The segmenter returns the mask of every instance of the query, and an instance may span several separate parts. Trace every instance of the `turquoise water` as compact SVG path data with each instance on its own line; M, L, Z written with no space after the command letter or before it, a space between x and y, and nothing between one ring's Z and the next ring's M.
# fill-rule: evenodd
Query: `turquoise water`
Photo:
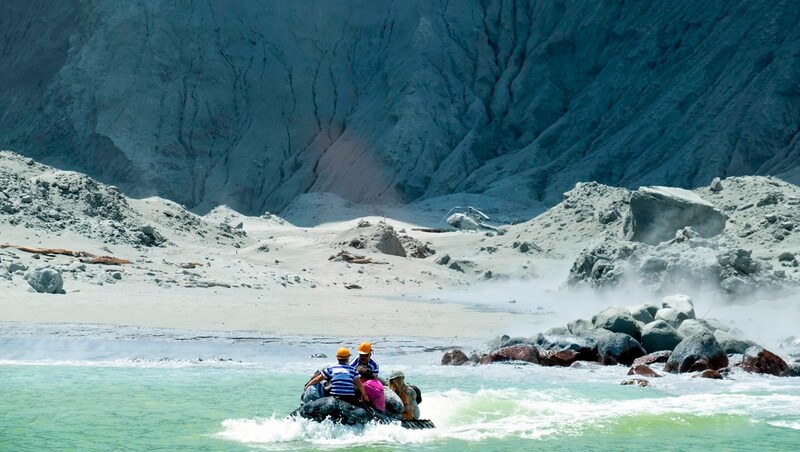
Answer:
M436 430L410 431L394 426L377 425L355 428L285 418L297 405L300 389L314 369L329 361L307 358L309 349L329 349L333 344L274 340L238 348L224 343L123 341L105 338L89 342L66 340L35 342L37 351L10 350L20 345L20 338L0 342L0 450L335 450L409 450L532 450L690 450L796 450L800 444L800 380L735 373L733 380L713 381L673 375L653 380L653 388L620 386L627 369L619 367L568 369L505 365L482 367L452 368L435 365L442 352L398 346L404 353L391 354L385 342L381 363L384 372L402 368L409 380L423 389L422 415L436 422ZM203 351L250 357L239 361L178 357L183 349L191 356ZM60 355L71 349L73 355L69 361L41 357L58 346ZM146 357L155 349L169 351L169 359ZM113 359L86 358L89 350L105 357L116 355Z

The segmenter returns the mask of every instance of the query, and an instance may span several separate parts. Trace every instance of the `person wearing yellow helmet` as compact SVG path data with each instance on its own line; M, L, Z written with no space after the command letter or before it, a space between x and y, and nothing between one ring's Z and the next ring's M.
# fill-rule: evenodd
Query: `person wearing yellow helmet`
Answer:
M337 352L337 363L321 370L320 374L315 376L306 384L306 388L327 379L330 383L330 395L336 398L355 405L361 401L368 402L369 399L363 386L360 375L356 372L355 368L348 364L350 353L349 349L345 347L340 347ZM359 394L355 393L357 387Z
M369 368L373 375L377 378L379 378L379 365L372 357L373 351L370 343L365 341L358 346L358 356L350 361L349 365L353 367L363 366Z

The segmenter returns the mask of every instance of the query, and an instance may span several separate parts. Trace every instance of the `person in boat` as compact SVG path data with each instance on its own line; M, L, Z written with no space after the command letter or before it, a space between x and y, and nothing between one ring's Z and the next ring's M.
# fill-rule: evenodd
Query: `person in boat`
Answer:
M361 378L364 389L369 399L369 404L378 411L382 413L386 411L386 406L384 392L384 387L380 380L379 381L370 368L362 365L355 368L361 377Z
M319 376L324 368L323 368L316 371L306 384L303 394L301 396L301 403L308 403L313 401L330 395L330 387L328 387L322 382L312 384L311 382L315 377Z
M348 348L343 347L338 349L337 354L337 363L322 370L321 372L306 383L305 388L306 388L326 380L330 382L330 395L336 398L357 406L361 402L369 402L369 398L362 383L360 376L353 367L348 364L350 357L350 352Z
M399 396L404 405L404 410L402 414L403 418L409 420L420 418L420 411L417 402L417 393L413 388L405 383L404 375L402 371L397 370L392 372L389 379L389 388Z
M372 357L372 348L370 342L362 342L358 348L358 356L348 363L353 367L364 366L369 368L374 376L379 379L379 365Z

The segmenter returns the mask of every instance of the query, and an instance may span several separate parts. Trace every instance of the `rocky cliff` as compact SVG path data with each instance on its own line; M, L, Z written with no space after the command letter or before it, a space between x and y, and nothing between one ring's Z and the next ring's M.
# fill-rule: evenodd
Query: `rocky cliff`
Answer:
M61 1L6 0L0 6L0 145L64 168L80 170L136 196L159 194L203 211L222 202L246 213L280 209L302 192L329 191L359 202L407 201L455 192L479 192L552 202L577 181L593 180L616 186L660 185L695 186L707 184L713 176L769 174L800 182L800 4L792 1L623 2L543 1L255 1L67 0Z

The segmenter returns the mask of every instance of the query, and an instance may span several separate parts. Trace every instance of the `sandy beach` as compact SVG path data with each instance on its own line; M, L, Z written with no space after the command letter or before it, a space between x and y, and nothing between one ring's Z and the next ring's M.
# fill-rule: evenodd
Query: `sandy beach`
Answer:
M243 289L173 289L166 293L164 289L121 284L114 290L87 289L79 293L70 293L57 299L38 297L23 291L5 291L0 316L5 322L52 323L84 323L198 330L258 331L263 333L342 336L360 333L372 336L400 336L485 339L502 334L519 325L539 320L536 316L509 312L489 312L462 305L418 300L401 301L367 293L352 295L336 290L265 292ZM402 315L410 311L414 315Z
M66 269L63 295L37 294L20 276L0 280L0 319L6 322L50 323L81 323L206 330L242 330L276 333L344 335L359 330L378 336L393 336L485 338L504 333L516 325L529 324L542 317L540 313L492 307L480 303L440 301L440 293L462 290L481 276L456 272L434 263L435 255L423 260L366 252L377 264L355 264L328 260L344 247L337 245L337 237L353 229L358 221L383 222L383 217L366 217L348 221L330 222L311 228L299 228L286 223L232 214L245 232L235 247L230 243L201 240L159 228L172 243L163 247L135 247L125 244L108 244L67 231L45 231L3 224L2 242L19 246L76 250L130 259L132 264L107 266L82 264L73 256L33 254L10 247L0 250L0 258L32 268L45 263ZM434 241L433 249L462 253L486 238L483 234L455 232L432 234L417 232L416 236ZM153 212L171 204L158 199L133 202L145 212ZM418 225L385 220L399 230L410 230Z

